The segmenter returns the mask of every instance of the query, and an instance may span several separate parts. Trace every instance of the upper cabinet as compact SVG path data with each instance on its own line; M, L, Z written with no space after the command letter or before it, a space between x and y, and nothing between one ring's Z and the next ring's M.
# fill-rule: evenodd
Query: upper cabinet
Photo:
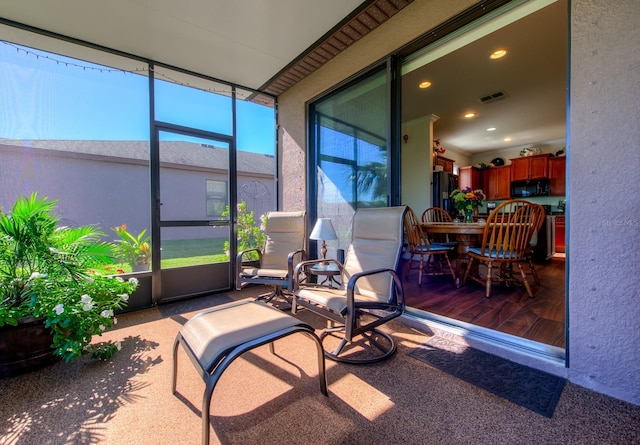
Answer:
M510 199L510 173L511 167L507 165L508 166L503 166L493 167L482 170L482 179L481 183L483 188L483 191L488 200L493 200Z
M443 171L446 172L453 173L453 168L455 161L441 156L436 155L434 159L434 166L441 166L443 167Z
M549 172L549 167L548 162L551 156L550 154L541 154L543 155L526 156L514 159L510 159L511 163L511 182L548 178Z
M565 178L566 166L566 157L553 157L549 159L549 174L550 196L561 196L566 194L566 182Z
M459 187L461 190L468 187L474 190L481 188L480 181L480 171L477 167L471 166L461 167L460 166L458 176L459 174Z

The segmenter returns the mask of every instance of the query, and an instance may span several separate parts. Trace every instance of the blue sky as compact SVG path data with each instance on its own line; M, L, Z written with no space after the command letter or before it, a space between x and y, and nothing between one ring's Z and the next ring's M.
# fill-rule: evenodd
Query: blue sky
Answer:
M0 134L0 138L15 139L76 139L99 140L148 140L148 78L144 75L134 74L0 41ZM231 98L161 81L156 85L157 117L170 122L225 134L231 134ZM238 150L274 154L275 138L274 112L272 108L243 101L237 101Z

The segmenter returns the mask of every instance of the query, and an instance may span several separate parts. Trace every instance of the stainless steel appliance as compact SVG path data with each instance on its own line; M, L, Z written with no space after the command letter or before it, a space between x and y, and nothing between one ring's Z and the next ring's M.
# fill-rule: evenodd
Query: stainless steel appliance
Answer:
M549 183L548 179L543 179L536 181L531 181L511 182L511 198L522 198L538 196L549 196L550 192Z
M452 204L450 197L451 192L458 187L458 176L447 172L433 172L433 198L432 205L435 207L439 207L444 209L452 215L455 215L455 210Z
M556 216L551 214L551 206L547 205L543 205L546 216L537 238L537 243L534 249L533 258L534 262L543 262L551 260L555 253L555 236Z

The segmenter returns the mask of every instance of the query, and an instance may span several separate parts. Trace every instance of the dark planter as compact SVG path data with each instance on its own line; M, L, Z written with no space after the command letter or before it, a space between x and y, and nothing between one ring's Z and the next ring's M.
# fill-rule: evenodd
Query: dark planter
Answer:
M20 320L18 326L6 326L0 327L0 377L14 376L40 368L59 360L59 357L54 355L51 346L53 340L52 335L45 327L43 319L28 318Z

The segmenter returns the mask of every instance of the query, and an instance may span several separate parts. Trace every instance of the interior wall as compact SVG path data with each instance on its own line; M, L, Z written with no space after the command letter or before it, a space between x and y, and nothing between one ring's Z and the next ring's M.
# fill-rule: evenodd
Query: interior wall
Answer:
M403 127L402 134L408 136L407 142L402 141L401 152L401 169L403 173L401 179L401 189L402 203L411 207L417 213L421 213L425 209L431 206L432 199L431 192L432 151L430 142L432 133L430 116L408 122Z
M636 302L640 283L638 247L640 243L640 200L636 199L633 188L640 181L640 128L637 124L639 98L640 40L636 17L640 16L640 3L635 0L618 0L614 9L608 0L571 0L570 109L568 128L568 255L568 378L576 384L640 405L640 378L637 371L640 355L637 345L640 335L640 306ZM280 147L282 171L283 208L288 211L304 207L305 103L313 98L475 2L458 0L447 1L416 0L381 26L279 97Z

